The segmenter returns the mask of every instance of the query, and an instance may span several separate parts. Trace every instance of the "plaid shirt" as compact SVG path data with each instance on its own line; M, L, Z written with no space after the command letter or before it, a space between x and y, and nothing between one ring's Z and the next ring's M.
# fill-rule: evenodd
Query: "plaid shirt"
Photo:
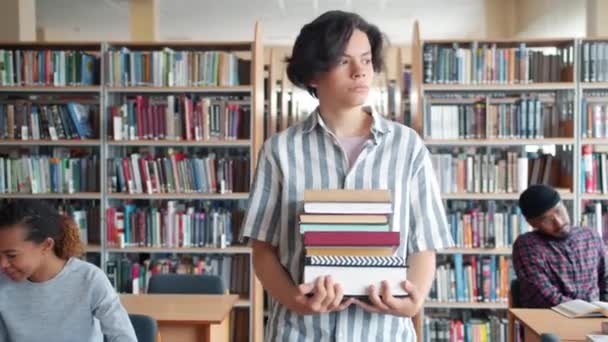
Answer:
M573 227L569 236L562 240L546 236L538 232L529 232L518 237L513 246L513 265L520 283L520 302L523 307L534 308L548 308L569 300L578 299L589 301L601 299L605 300L608 293L606 287L608 274L605 250L601 239L595 230L583 228Z

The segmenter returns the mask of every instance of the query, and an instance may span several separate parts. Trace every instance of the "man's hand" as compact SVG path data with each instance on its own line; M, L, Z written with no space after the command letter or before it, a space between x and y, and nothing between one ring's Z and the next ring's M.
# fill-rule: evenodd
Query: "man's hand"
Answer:
M290 304L289 309L301 315L306 315L336 311L341 311L345 309L354 302L354 299L348 299L343 302L343 291L341 286L333 281L331 276L318 277L315 282L302 284L298 286L298 294ZM312 296L306 296L312 293Z
M397 298L392 296L388 283L385 281L382 282L382 286L380 292L373 285L369 287L368 291L369 299L373 305L363 302L359 300L355 300L355 303L370 312L387 314L406 317L412 317L416 315L422 306L422 301L419 291L414 284L406 280L401 283L402 288L408 293L408 296L403 298Z

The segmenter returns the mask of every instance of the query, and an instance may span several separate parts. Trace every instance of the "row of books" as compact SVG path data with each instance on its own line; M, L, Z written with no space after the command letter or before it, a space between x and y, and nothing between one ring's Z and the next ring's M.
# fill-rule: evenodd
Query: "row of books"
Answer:
M514 272L507 256L484 256L453 254L453 261L438 261L436 275L429 296L429 301L478 303L487 302L507 302L510 283L514 276Z
M34 156L8 157L0 157L0 193L25 193L29 194L60 193L99 192L99 161L96 155L80 157L68 157Z
M457 248L497 248L510 247L520 234L530 231L530 228L525 219L521 214L519 207L515 205L505 205L498 209L495 201L489 201L487 211L482 211L482 209L477 207L463 210L449 210L447 214L447 221L450 227L451 234Z
M106 224L107 240L109 245L122 248L127 247L156 247L171 248L184 247L188 248L197 247L213 247L224 248L232 244L238 239L240 228L244 213L242 209L235 207L212 207L204 205L174 201L167 201L162 206L150 205L143 207L130 202L120 207L106 208Z
M560 133L554 129L559 127L562 116L553 102L546 102L538 98L512 98L506 100L513 103L500 103L487 105L483 99L476 103L455 105L443 104L431 104L427 106L425 118L426 122L424 136L431 139L490 139L494 138L511 139L536 139L555 136Z
M424 316L422 324L424 342L483 342L487 341L496 342L507 342L509 331L508 320L491 314L488 318L470 318L465 320L431 316Z
M43 49L35 50L24 50L0 49L0 86L88 86L99 84L99 56L80 51Z
M582 47L582 82L604 82L608 81L608 42L583 42Z
M299 220L306 253L304 265L304 283L314 282L318 277L330 275L337 283L341 284L345 295L352 296L366 296L369 285L374 285L379 290L382 279L388 281L392 295L406 295L400 284L406 277L405 259L392 255L399 245L400 233L391 231L388 216L392 211L390 192L386 190L333 190L305 190L304 195L304 214L300 215ZM365 273L367 277L360 277L361 272Z
M437 178L441 193L516 193L521 192L527 188L529 184L546 184L557 187L562 187L562 176L568 174L565 163L571 163L571 159L545 154L528 153L527 156L521 156L516 152L497 152L493 154L445 153L432 153L431 159Z
M581 173L581 187L585 193L599 193L608 194L608 149L604 146L583 145L582 148Z
M86 139L94 137L95 119L99 117L98 112L98 106L89 106L74 102L69 102L65 104L38 104L34 102L18 100L11 103L0 103L0 139L33 140Z
M573 56L572 47L558 48L542 48L530 47L521 42L518 47L501 48L494 44L489 44L474 42L470 44L463 44L455 43L450 45L430 44L425 44L423 48L423 62L424 82L432 84L468 84L501 83L505 84L539 82L557 82L568 80L563 71L573 65Z
M51 201L56 207L59 213L70 217L75 221L79 228L81 242L85 245L98 245L101 243L100 230L100 207L94 202L79 203L71 202L63 202Z
M155 156L137 153L132 153L128 157L108 159L108 172L110 191L116 193L143 194L180 193L218 193L249 192L249 160L247 156L217 156L214 152L206 155L189 155L169 149L166 155L159 155Z
M108 51L105 58L108 85L118 87L141 86L169 87L222 86L233 86L250 84L251 62L240 58L236 54L222 51L178 51L167 47L161 50L153 51L133 51L125 47Z
M581 226L591 228L596 230L602 238L605 244L608 244L608 209L605 202L594 202L590 203L583 203L583 210L581 220Z
M225 286L230 292L245 297L249 297L249 257L245 255L234 255L226 256L209 254L207 255L159 256L151 258L142 254L136 258L124 256L108 260L106 266L108 278L116 290L121 293L147 293L149 280L153 275L160 274L212 274L221 276Z
M581 133L582 138L608 138L608 93L595 93L582 97Z
M250 107L248 98L240 100L233 100L225 98L212 98L180 96L171 95L166 97L150 96L137 96L125 100L122 105L111 106L112 126L113 137L114 141L127 140L175 140L198 141L214 139L248 139L250 124Z

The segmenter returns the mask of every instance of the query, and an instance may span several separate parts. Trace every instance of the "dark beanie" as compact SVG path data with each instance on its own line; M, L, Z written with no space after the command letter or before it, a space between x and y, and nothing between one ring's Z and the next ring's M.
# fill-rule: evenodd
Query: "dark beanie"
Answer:
M519 206L523 215L527 219L532 219L540 216L559 203L561 199L559 193L549 186L539 184L537 185L533 185L527 188L519 197Z

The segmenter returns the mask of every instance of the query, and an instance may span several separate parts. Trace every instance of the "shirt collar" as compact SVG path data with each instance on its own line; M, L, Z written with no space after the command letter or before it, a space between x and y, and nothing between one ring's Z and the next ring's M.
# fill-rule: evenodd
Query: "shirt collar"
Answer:
M375 143L377 144L380 140L382 136L391 131L391 129L386 119L376 112L372 106L366 106L362 109L371 115L373 120L371 128L371 132ZM309 133L313 131L318 125L327 132L332 133L325 124L319 110L318 106L309 116L304 123L304 127L303 129L305 133Z

